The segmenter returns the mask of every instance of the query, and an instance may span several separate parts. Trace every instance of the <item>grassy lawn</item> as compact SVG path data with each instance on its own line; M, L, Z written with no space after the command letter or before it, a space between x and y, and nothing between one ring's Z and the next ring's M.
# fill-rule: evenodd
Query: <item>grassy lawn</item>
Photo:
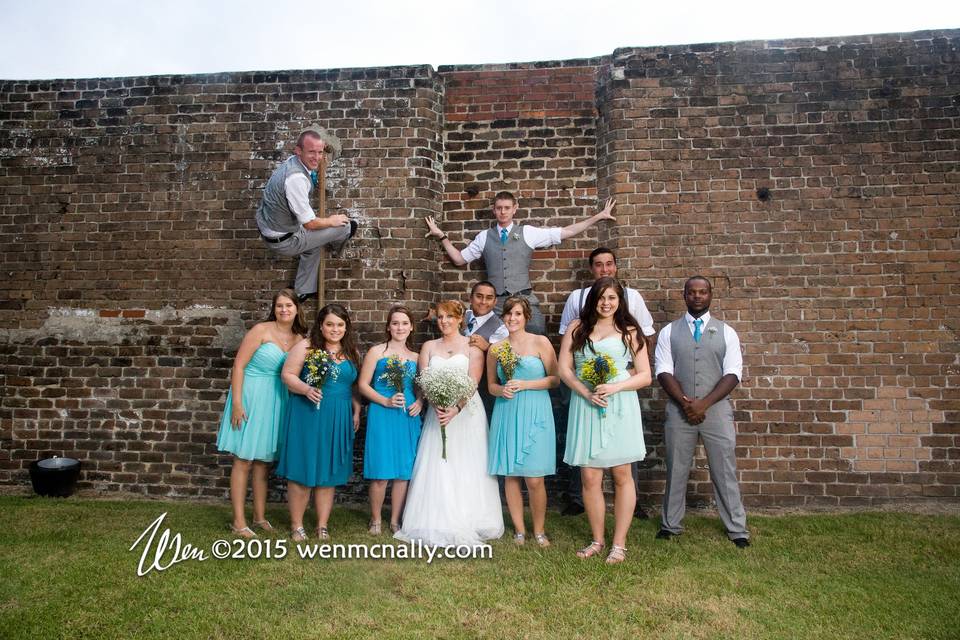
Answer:
M592 636L599 638L960 638L960 516L884 513L751 517L754 546L741 552L728 542L714 518L689 517L687 531L679 540L654 541L655 521L635 522L628 539L629 559L617 568L575 558L572 552L590 538L586 519L548 514L548 529L555 547L542 551L530 542L518 549L507 538L493 544L493 560L304 560L292 554L281 560L215 560L185 562L138 578L137 567L143 546L128 550L143 530L163 512L168 512L164 526L209 554L213 542L228 535L229 506L146 501L65 500L0 496L0 638L258 638L443 637L532 638ZM336 543L388 542L366 535L363 507L336 507L330 523ZM278 526L288 522L283 505L271 505L267 516Z

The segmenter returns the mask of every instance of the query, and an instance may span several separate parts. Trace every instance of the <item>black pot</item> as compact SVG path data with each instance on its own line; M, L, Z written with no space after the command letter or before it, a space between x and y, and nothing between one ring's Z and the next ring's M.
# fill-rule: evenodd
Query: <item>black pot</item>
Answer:
M61 497L68 497L74 492L81 468L81 462L72 458L55 457L32 462L29 471L34 491L40 496Z

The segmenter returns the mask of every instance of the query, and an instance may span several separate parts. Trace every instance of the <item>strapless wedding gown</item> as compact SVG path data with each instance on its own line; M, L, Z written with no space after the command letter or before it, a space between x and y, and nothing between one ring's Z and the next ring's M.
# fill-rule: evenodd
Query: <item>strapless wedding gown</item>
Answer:
M405 506L401 530L394 536L403 541L419 540L432 546L475 545L487 540L501 537L504 531L503 517L497 479L487 473L487 423L485 411L479 395L475 393L461 412L446 426L447 442L447 458L443 460L440 426L434 409L427 406L427 416L422 430ZM470 359L464 354L456 354L448 358L435 355L429 361L429 367L455 367L467 373Z

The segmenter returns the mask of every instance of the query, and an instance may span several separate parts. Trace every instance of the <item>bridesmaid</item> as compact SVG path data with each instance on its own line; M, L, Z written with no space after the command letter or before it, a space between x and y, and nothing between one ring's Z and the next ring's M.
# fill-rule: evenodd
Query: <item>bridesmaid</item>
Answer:
M613 544L606 560L609 565L621 562L626 558L626 536L632 519L636 498L630 463L643 459L646 455L637 390L651 383L650 364L638 322L629 314L622 285L615 278L605 277L597 280L589 292L579 320L571 324L562 341L559 362L560 378L572 390L568 421L564 463L581 467L584 503L593 537L589 545L577 552L578 557L588 558L600 553L604 545L605 500L601 488L604 468L611 468L615 487ZM613 361L618 373L608 382L591 389L579 377L583 364L598 355L608 355Z
M253 525L265 531L274 529L265 517L268 472L278 453L280 427L289 394L280 379L280 372L292 344L307 333L298 298L292 289L283 289L274 295L267 320L257 324L246 333L237 351L232 370L231 381L217 439L217 450L233 454L230 484L230 493L233 512L232 531L245 539L257 536L245 522L245 505L248 480L252 469Z
M556 473L555 428L549 389L558 386L557 361L552 345L546 337L528 333L525 326L531 317L531 309L525 297L510 297L504 302L502 319L509 332L508 339L490 349L487 355L487 376L489 392L496 398L491 421L488 456L490 474L504 476L506 502L515 529L514 540L518 545L524 544L526 536L520 480L524 480L528 493L533 523L534 540L543 548L551 545L545 533L546 497L544 477ZM498 357L507 344L518 358L512 377L508 381Z
M369 491L371 511L369 534L377 535L381 534L381 515L388 482L392 480L390 529L394 533L398 531L409 479L412 471L421 429L422 400L415 396L414 381L417 371L418 353L412 349L413 316L407 307L398 305L389 310L385 332L387 341L371 348L365 356L358 381L360 394L370 401L367 417L364 457L364 478L371 480ZM384 376L389 357L403 361L406 372L402 391L398 391Z
M354 435L359 425L359 401L353 396L352 387L356 379L359 360L355 337L347 311L339 304L329 304L321 309L307 339L300 342L291 349L281 375L292 395L284 424L285 437L281 446L277 475L287 479L288 505L291 519L292 539L297 543L308 538L302 523L312 489L317 513L317 537L321 540L329 539L328 520L333 507L335 486L346 484L352 471ZM337 374L330 373L319 389L305 382L308 370L304 362L311 350L323 349L332 356Z

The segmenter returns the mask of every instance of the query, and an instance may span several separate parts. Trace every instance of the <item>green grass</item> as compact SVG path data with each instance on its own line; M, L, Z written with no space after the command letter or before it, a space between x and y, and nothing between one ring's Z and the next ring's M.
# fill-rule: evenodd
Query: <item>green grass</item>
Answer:
M629 559L617 568L575 558L572 552L590 539L584 517L547 516L554 548L514 547L508 536L493 544L493 560L384 561L364 560L214 560L187 562L139 578L135 573L141 550L127 551L137 537L160 513L169 512L164 525L208 552L214 540L228 537L229 506L145 501L59 500L0 496L0 638L268 638L437 637L532 638L593 636L597 638L957 638L960 634L960 516L884 513L750 517L754 546L741 552L726 540L716 518L688 517L686 534L672 541L654 541L655 521L635 522L628 539ZM370 544L363 507L336 507L330 524L336 542ZM283 505L271 505L267 515L277 525L288 522Z

